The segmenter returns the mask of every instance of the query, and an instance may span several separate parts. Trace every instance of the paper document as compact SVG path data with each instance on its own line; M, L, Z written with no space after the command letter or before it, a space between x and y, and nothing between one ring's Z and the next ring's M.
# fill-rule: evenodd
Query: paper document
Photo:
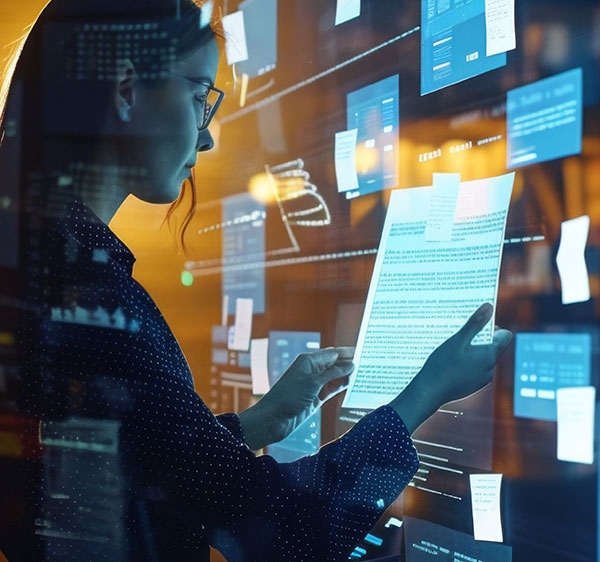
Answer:
M236 301L236 307L233 340L229 349L240 351L247 351L249 347L252 327L253 303L253 299L243 298L238 298Z
M361 11L361 0L337 0L336 5L335 26L339 25L345 22L355 18L359 16Z
M512 173L497 177L461 183L456 207L455 220L451 240L444 242L426 241L425 234L431 191L430 187L396 190L392 192L365 307L354 358L355 368L343 403L343 407L376 408L387 403L406 387L434 349L460 329L473 312L485 301L495 306L506 219L514 178ZM475 339L473 343L489 343L493 335L493 318Z
M590 226L590 217L585 215L577 218L565 221L561 225L561 237L556 258L557 267L561 281L561 295L563 304L569 304L588 301L590 297L590 290L589 277L585 259L585 252Z
M514 0L485 0L486 43L486 55L490 56L505 52L516 48Z
M350 190L357 189L359 185L356 168L356 149L358 129L350 129L350 130L339 132L335 134L335 170L338 188L338 192L344 192Z
M250 362L252 385L252 390L253 394L258 395L266 394L270 390L268 364L268 350L269 338L262 338L251 340Z
M475 540L479 540L499 542L503 542L503 537L501 521L500 502L500 491L502 478L502 474L470 474L470 481L474 535Z
M244 14L241 10L222 17L222 24L225 37L226 58L229 65L248 60L248 51L244 19Z
M425 232L426 240L430 242L446 242L451 240L458 197L460 184L460 174L450 173L433 173L433 186L430 194L429 209Z
M557 409L557 456L558 460L588 464L592 464L594 460L594 434L596 389L592 386L582 387L561 388L556 391Z

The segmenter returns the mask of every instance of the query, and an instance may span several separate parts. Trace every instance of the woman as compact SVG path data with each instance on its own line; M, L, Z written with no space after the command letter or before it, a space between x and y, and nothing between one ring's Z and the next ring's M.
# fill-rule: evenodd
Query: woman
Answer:
M3 316L15 332L19 374L15 410L21 417L39 424L42 453L20 465L21 473L4 484L2 512L12 509L15 516L0 529L0 547L10 560L208 560L208 545L216 546L230 561L319 561L344 559L413 476L419 464L409 435L443 403L472 393L491 381L495 361L511 338L506 331L497 331L493 345L472 347L470 341L490 319L491 306L483 306L456 335L435 351L411 384L392 403L369 414L341 439L294 463L278 464L269 456L256 457L252 451L286 436L328 396L340 390L351 369L348 349L328 349L298 357L276 385L257 405L239 415L214 416L194 391L191 373L176 341L150 296L131 277L134 257L106 226L129 193L153 204L176 201L199 153L214 145L207 127L223 96L214 84L218 63L218 9L189 0L51 0L30 33L13 75L3 122L0 155L5 192L19 202L19 222L7 239L20 242L17 267L3 287Z

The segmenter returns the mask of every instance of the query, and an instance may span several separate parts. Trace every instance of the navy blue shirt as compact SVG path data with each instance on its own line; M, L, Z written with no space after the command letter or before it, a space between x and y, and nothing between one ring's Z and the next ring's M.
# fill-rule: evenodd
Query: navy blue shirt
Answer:
M30 494L37 514L34 533L46 560L208 560L208 544L218 548L229 561L300 562L344 560L414 475L419 462L407 430L395 411L385 406L364 417L353 429L315 454L292 463L279 464L269 456L256 456L246 445L237 415L215 416L194 390L192 375L181 349L155 303L141 285L132 278L133 254L81 201L73 201L64 216L53 222L42 242L38 265L31 269L26 294L32 313L22 325L19 338L29 382L23 397L22 412L41 418L42 468L32 480Z

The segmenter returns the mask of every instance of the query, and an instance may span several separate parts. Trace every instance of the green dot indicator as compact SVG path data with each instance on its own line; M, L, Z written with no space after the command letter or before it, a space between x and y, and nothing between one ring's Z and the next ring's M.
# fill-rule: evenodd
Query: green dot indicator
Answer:
M188 287L192 285L194 281L194 278L191 272L185 270L181 272L181 282L184 286Z

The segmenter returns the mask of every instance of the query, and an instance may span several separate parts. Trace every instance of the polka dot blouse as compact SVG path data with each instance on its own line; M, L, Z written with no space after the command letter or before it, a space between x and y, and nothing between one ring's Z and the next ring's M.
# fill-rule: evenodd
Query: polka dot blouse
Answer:
M31 262L25 287L31 313L25 315L18 338L27 382L20 406L24 413L41 419L40 432L43 448L38 466L34 463L28 478L28 502L32 511L31 559L70 561L94 560L127 561L207 561L209 544L220 550L230 562L299 562L348 560L349 554L415 474L419 462L410 437L399 416L390 407L382 407L362 419L353 429L312 456L282 465L269 456L256 457L245 444L238 417L231 414L215 417L194 390L191 373L177 341L148 293L131 276L135 257L81 201L73 201L64 217L54 223L40 242L39 256Z

